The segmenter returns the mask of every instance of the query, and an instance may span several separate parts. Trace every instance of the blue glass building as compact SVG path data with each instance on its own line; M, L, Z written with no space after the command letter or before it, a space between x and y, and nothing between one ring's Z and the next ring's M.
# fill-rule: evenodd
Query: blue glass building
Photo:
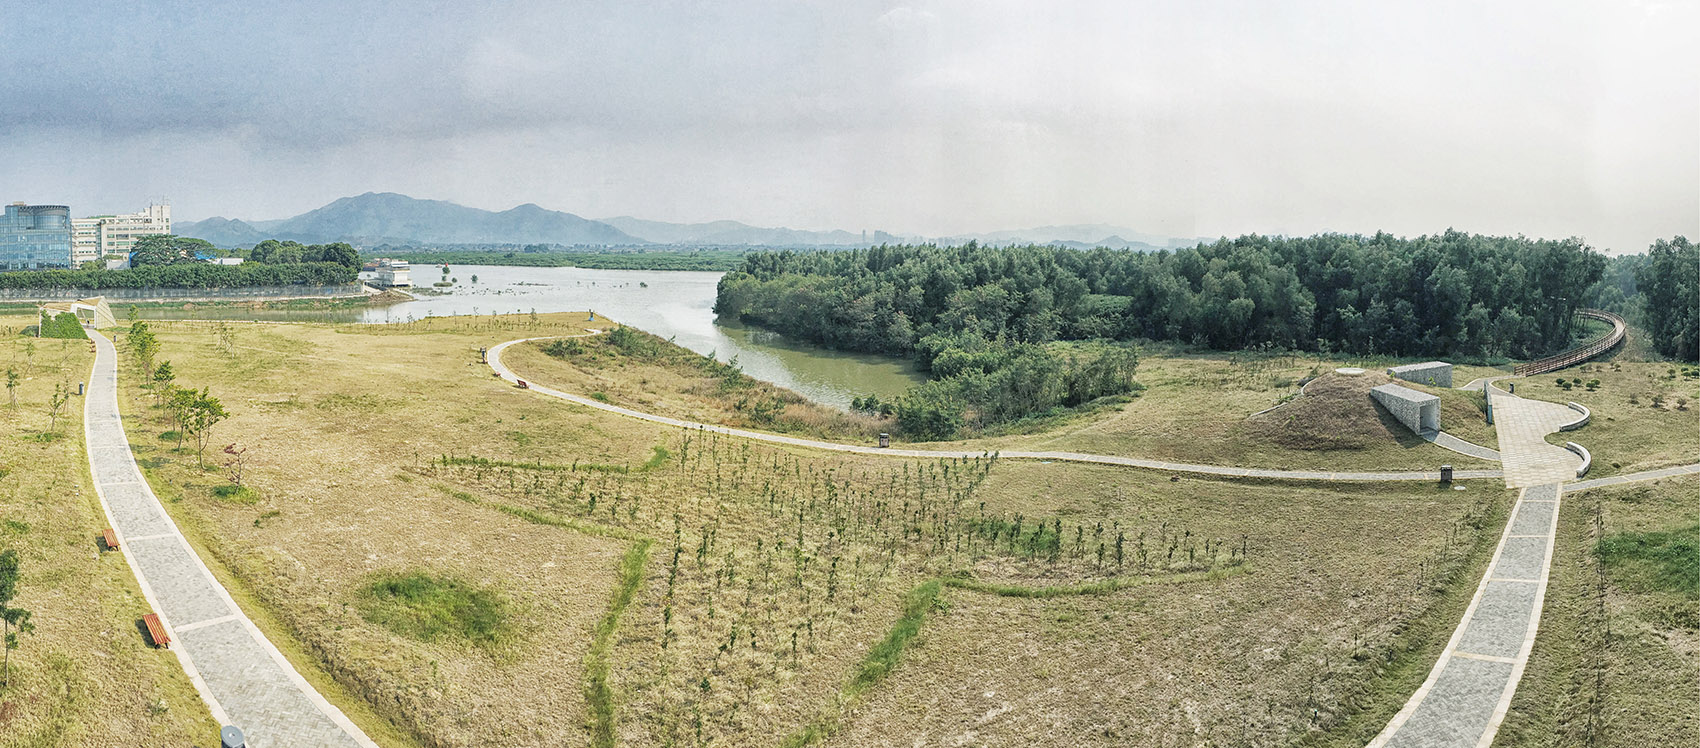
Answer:
M6 206L0 220L0 270L70 268L72 261L72 226L68 207L59 205L29 205L22 203L14 203Z

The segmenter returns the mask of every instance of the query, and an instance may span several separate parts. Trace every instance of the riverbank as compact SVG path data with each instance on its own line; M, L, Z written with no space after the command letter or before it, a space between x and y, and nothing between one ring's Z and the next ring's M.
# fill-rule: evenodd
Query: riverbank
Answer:
M406 260L415 264L429 264L543 267L576 267L592 269L680 271L729 271L740 267L746 249L693 249L689 250L649 250L592 252L544 252L538 253L507 251L402 251L382 253L386 257Z

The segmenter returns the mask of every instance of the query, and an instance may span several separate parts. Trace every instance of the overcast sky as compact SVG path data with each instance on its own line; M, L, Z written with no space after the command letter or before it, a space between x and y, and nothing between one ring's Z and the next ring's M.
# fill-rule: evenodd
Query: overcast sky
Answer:
M0 2L0 199L70 204L76 214L139 210L150 198L170 197L176 218L282 218L361 191L391 191L499 210L529 202L594 218L629 215L676 222L733 218L760 225L941 234L1067 223L1110 223L1173 236L1386 231L1411 235L1447 229L1584 239L1602 249L1640 251L1655 237L1700 236L1700 68L1694 46L1700 3L1690 2L1279 2L796 2L294 2L288 3Z

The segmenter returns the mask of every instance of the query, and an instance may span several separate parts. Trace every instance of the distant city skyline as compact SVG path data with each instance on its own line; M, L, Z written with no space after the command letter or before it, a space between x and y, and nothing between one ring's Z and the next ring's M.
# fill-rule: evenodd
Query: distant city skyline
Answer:
M0 79L0 129L9 157L0 166L5 201L69 205L76 216L129 212L169 196L176 220L285 218L364 191L393 192L498 211L528 202L594 219L623 216L682 223L728 219L765 227L945 236L1051 225L1105 223L1168 236L1459 231L1581 238L1609 252L1642 252L1656 237L1700 236L1700 71L1679 54L1700 22L1700 2L1435 3L1405 8L1309 0L1292 3L876 3L558 4L298 3L281 9L165 2L88 3L30 9L33 22L65 33L17 35L0 48L0 63L27 74Z

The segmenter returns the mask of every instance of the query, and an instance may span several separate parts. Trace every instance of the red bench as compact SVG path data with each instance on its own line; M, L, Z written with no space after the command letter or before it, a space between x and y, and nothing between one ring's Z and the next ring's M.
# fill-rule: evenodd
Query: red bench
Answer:
M517 387L523 389L529 389L528 383L524 380L517 380Z
M160 648L168 648L171 640L157 614L151 613L144 616L143 621L146 626L149 635L154 645Z
M113 529L107 527L102 534L102 538L108 550L116 550L120 547L117 538Z

